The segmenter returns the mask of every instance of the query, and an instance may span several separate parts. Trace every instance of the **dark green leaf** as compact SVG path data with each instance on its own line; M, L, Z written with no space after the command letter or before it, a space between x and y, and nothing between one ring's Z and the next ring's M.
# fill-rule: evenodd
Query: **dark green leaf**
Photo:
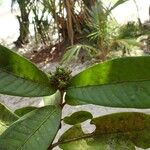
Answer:
M90 122L96 126L96 128L94 132L89 134L84 133L80 125L79 124L74 126L64 133L59 140L58 145L64 150L69 150L70 146L72 150L84 149L82 150L109 150L135 150L135 146L146 149L146 148L150 148L150 115L148 115L141 113L130 113L126 112L128 113L120 113L112 114L96 118L95 118Z
M28 107L24 107L16 110L15 111L14 113L21 117L30 112L36 109L37 109L37 107L29 106Z
M117 133L122 134L132 141L136 146L146 149L146 148L150 148L150 115L149 115L142 113L135 112L131 113L132 112L127 112L125 113L119 113L107 115L103 117L101 117L95 118L90 122L96 126L95 134L99 133L100 134L115 134Z
M40 70L33 64L26 59L17 54L10 50L0 45L0 93L9 95L22 96L30 97L41 96L45 96L50 95L54 93L54 91L50 84L50 82L46 74Z
M78 105L84 105L88 104L88 103L81 101L78 100L70 97L67 95L66 94L65 99L66 103L69 105L75 106Z
M59 142L62 143L58 146L62 149L65 150L70 150L71 147L71 150L81 150L79 149L86 150L135 150L135 147L133 143L126 139L122 137L118 137L118 138L114 136L115 137L108 135L110 136L104 136L98 137L100 136L94 136L93 134L93 137L84 134L80 125L75 125L66 132L64 133Z
M22 117L8 128L0 137L0 146L1 150L47 150L47 149L52 142L57 132L60 125L61 115L61 111L58 107L52 106L47 106L40 108L33 111L27 114Z
M89 119L92 119L93 117L91 113L86 111L80 111L76 112L71 115L64 118L63 120L66 124L73 125L84 122L85 121Z
M116 59L112 60L102 63L96 65L80 73L74 77L72 78L70 86L67 91L67 102L71 99L81 101L88 103L106 106L117 107L141 108L150 108L150 56L144 56L140 57L129 57Z
M11 124L17 120L18 119L20 118L12 112L2 104L0 102L0 134L1 136L2 132L4 132L10 125Z

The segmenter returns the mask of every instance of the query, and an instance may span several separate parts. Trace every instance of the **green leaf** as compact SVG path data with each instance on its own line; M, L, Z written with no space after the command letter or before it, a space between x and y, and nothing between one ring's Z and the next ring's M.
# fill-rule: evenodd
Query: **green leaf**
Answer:
M64 150L70 150L71 147L71 150L80 150L78 149L87 150L135 150L135 147L133 143L128 140L123 138L124 137L119 137L119 138L111 136L104 136L102 135L101 137L97 136L93 137L93 138L89 136L84 134L80 125L78 124L69 129L61 138L59 142L61 142L60 143L59 147Z
M22 117L8 128L0 137L0 148L3 150L47 150L47 149L52 142L58 130L60 125L61 115L61 111L58 107L52 106L47 106L40 108L33 111L27 114Z
M69 63L75 56L76 60L79 56L80 51L84 51L88 53L86 54L91 57L95 55L96 53L97 55L97 52L95 48L89 45L82 44L79 44L75 45L68 47L66 52L63 57L61 63Z
M67 102L71 99L81 101L88 103L100 105L113 107L144 108L150 108L150 56L144 56L140 57L129 57L116 59L112 60L102 63L96 65L80 73L72 78L71 81L70 85L67 90L66 96L67 98Z
M108 8L108 13L109 13L117 7L122 4L128 1L129 0L117 0L117 1L109 10Z
M141 113L132 112L128 113L117 113L95 118L91 121L91 124L94 124L96 127L95 131L91 133L84 133L82 129L80 124L73 126L62 135L57 144L53 146L59 145L63 150L69 150L70 146L72 150L76 150L80 149L85 150L109 150L135 150L135 146L146 149L146 148L150 148L150 115L148 115Z
M9 125L16 121L19 117L12 112L2 104L0 102L0 136L9 126Z
M67 95L66 94L65 99L66 103L69 105L75 106L78 105L84 105L88 104L88 103L81 101L78 100L70 97Z
M54 91L50 84L50 81L48 77L45 73L40 70L33 64L26 59L15 53L7 48L0 45L0 93L9 95L22 96L28 97L45 96L50 95L54 93Z
M114 134L118 133L123 135L129 139L138 147L143 148L145 149L150 148L150 115L142 113L134 112L126 112L124 113L118 113L107 115L103 117L94 118L91 122L92 125L93 123L96 127L95 134L99 133L104 134L102 133L109 134Z
M59 90L57 91L55 91L57 92L50 96L43 97L44 105L54 105L58 106L61 102L61 94Z
M63 120L66 124L73 125L84 122L85 121L89 119L92 119L93 117L91 113L86 111L80 111L76 112L71 115L64 118Z
M15 111L14 113L18 115L20 117L21 117L30 112L36 109L37 109L37 107L29 106L28 107L24 107L16 110Z

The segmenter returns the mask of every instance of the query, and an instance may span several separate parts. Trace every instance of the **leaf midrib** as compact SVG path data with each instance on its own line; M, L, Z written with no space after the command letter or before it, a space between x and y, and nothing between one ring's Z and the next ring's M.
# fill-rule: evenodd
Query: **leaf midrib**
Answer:
M145 129L133 130L125 132L119 132L107 133L103 133L97 134L99 133L95 134L97 133L86 134L82 136L77 137L70 139L69 139L62 141L58 141L58 143L54 143L53 146L54 147L58 145L59 145L72 142L84 139L97 137L111 135L122 134L126 135L124 134L135 132L139 132L147 129L148 128Z
M4 123L5 122L0 121L0 126L3 126L7 128L8 127L10 127Z
M41 83L44 87L46 84L48 88L48 85L44 82L39 82L36 80L32 80L28 78L24 78L11 72L8 72L7 70L0 68L0 71L1 69L3 73L4 72L8 74L9 75L11 75L17 78L18 79L19 78L26 81L36 84L40 85L41 87Z
M94 86L92 87L102 86L106 86L117 85L127 83L136 83L145 82L149 82L150 80L149 78L148 80L146 79L147 80L142 79L142 80L128 81L117 82L111 83L97 84L94 85L94 84L89 85L91 84L88 85L84 85L82 86L80 85L81 86L71 85L68 89L82 88L90 87Z
M56 112L56 108L50 113L51 114L47 116L44 120L37 128L33 133L29 135L22 145L16 150L18 150L22 149L24 145L28 142L31 137L35 135L35 134L47 120Z

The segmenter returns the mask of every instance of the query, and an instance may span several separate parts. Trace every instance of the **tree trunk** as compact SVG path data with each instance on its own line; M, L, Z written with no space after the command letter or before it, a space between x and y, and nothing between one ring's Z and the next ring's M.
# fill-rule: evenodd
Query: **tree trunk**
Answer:
M94 6L97 1L98 0L83 0L84 3L87 8L91 10L93 6Z
M18 0L19 8L20 8L21 16L17 16L17 17L19 24L20 28L19 31L20 29L20 34L17 40L18 41L13 42L15 43L17 47L22 47L22 45L28 43L29 41L29 10L27 10L27 6L28 4L27 0L26 2L21 2Z

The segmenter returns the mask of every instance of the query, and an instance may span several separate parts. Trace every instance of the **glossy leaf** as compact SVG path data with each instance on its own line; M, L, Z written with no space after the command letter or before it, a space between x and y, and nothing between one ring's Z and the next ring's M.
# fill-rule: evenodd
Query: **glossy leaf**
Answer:
M66 124L73 125L84 122L85 121L89 119L92 119L93 117L91 113L86 111L79 111L77 112L76 112L72 114L71 115L64 118L63 120Z
M19 117L12 112L2 104L0 102L0 135L14 122L19 118Z
M8 128L0 137L0 148L3 150L47 150L47 149L52 142L58 130L60 125L61 115L61 110L58 108L54 106L47 106L40 108L31 112L27 114L22 117Z
M56 91L56 93L52 94L54 95L44 97L43 99L44 103L44 105L54 105L58 106L61 102L61 95L60 91Z
M59 147L63 150L70 150L71 147L71 150L80 150L78 149L87 150L135 150L135 148L134 144L130 141L121 137L118 138L114 136L100 136L102 137L96 136L92 138L89 134L89 136L84 134L80 125L78 124L69 129L61 138Z
M140 57L129 57L116 59L112 60L102 63L96 65L80 73L72 78L70 85L67 91L67 101L69 104L69 99L72 100L77 100L83 102L100 105L106 106L117 107L142 108L150 108L150 56L144 56Z
M37 109L37 107L29 106L28 107L24 107L16 110L15 111L14 113L21 117L30 112L36 109Z
M67 103L69 105L75 106L78 105L84 105L89 104L83 101L80 101L71 97L70 98L67 94L65 97L66 104Z
M41 96L45 96L50 95L54 93L54 91L50 84L50 82L46 74L40 70L33 64L26 59L15 53L7 48L0 45L0 93L10 95L21 96L32 97Z
M72 150L77 150L82 148L84 150L109 150L135 150L135 146L146 149L150 147L150 115L147 115L142 113L138 113L134 112L136 113L118 113L95 118L91 121L91 124L95 124L96 128L94 132L89 134L84 133L81 127L79 124L74 126L64 133L59 140L58 144L63 150L67 150L71 147Z

